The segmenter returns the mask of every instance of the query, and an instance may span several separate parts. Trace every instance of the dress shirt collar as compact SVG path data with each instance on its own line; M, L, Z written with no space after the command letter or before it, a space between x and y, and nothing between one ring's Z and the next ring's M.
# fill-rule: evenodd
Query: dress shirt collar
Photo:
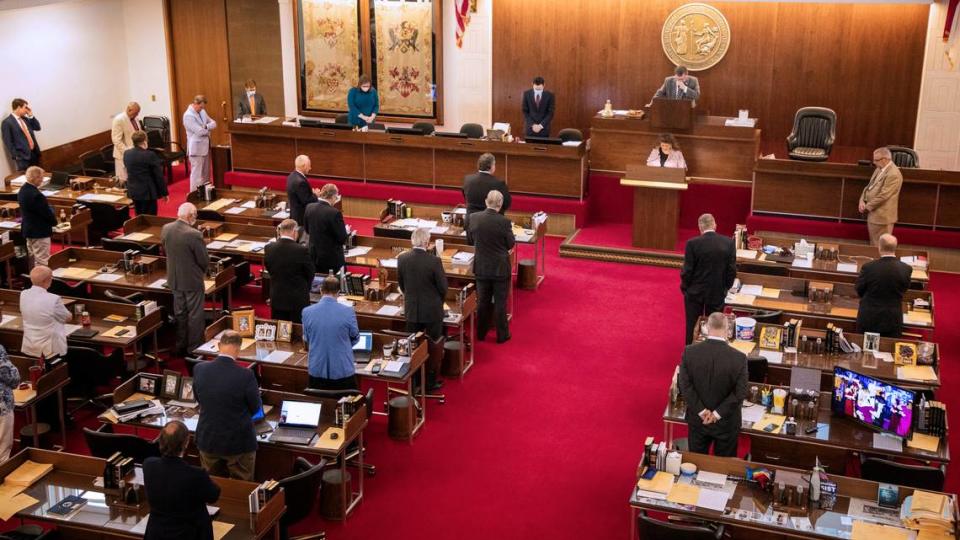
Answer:
M485 174L490 175L493 174L489 171L481 170L477 171L482 174Z
M418 251L426 252L426 248L422 247L415 246L414 245L413 250Z
M236 362L236 358L230 355L220 352L218 356L219 359L228 359L232 362Z
M278 240L279 241L286 240L296 242L296 239L283 235L281 235Z
M716 233L716 230L714 229L709 229L704 231L700 234L715 233Z
M535 90L534 92L535 98L542 98L542 91L537 91Z
M708 340L720 341L725 343L727 342L726 338L717 336L709 336L708 334L707 339Z
M880 170L879 175L882 175L886 173L893 163L892 159L885 165Z
M329 295L323 295L320 300L320 302L325 302L329 303L330 302L334 302L334 303L338 302L337 297Z
M887 258L897 258L897 255L895 254L890 254L888 255L881 255L880 259Z

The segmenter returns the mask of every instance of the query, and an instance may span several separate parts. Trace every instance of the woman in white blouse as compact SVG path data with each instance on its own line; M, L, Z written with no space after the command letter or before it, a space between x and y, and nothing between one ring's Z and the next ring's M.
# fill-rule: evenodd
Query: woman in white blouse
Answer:
M659 146L651 151L647 161L647 166L656 167L681 168L686 170L687 168L683 155L672 134L666 133L659 136Z

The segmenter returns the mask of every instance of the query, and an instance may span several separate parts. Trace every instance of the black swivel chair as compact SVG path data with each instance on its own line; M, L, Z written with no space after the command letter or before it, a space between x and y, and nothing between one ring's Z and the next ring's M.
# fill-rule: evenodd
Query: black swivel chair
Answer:
M221 222L225 222L225 217L217 211L213 210L201 209L197 209L197 219L201 221Z
M80 155L79 158L81 166L81 171L82 175L92 177L106 177L108 174L107 165L104 160L102 155L99 150L91 150Z
M301 540L326 539L325 532L321 531L306 535L290 538L288 531L289 527L313 515L320 490L323 471L327 464L325 460L321 460L318 464L314 465L301 456L295 460L293 475L279 480L280 487L285 491L286 510L280 521L280 540Z
M54 540L60 538L59 532L55 529L45 530L40 526L35 524L26 524L11 530L0 533L0 540Z
M827 161L836 137L836 113L831 109L820 107L805 107L798 110L795 116L793 129L787 138L787 146L790 159L821 162Z
M146 132L147 134L147 140L148 148L156 153L161 159L168 183L172 182L172 167L174 162L183 161L185 164L185 169L189 174L189 163L186 158L187 154L182 146L178 143L169 139L162 130L150 130Z
M641 511L637 517L637 524L638 538L642 540L719 540L724 536L724 525L705 522L698 522L687 524L680 522L671 522L654 519L647 515L645 511Z
M186 366L189 376L193 377L194 370L196 366L201 364L207 361L201 357L192 357L188 356L184 358L184 362ZM255 369L252 370L256 374L259 372Z
M583 136L582 132L578 129L574 128L564 128L558 133L558 137L564 142L576 141L578 142L583 141Z
M940 467L903 464L876 457L863 457L861 463L861 475L863 479L879 482L896 484L931 491L943 491L945 480L945 465L938 466Z
M72 286L62 279L54 277L50 286L48 289L49 292L60 296L67 296L81 298L89 298L85 283L79 283L75 286ZM27 282L29 282L29 277L27 277Z
M101 248L108 251L123 252L133 249L144 255L159 256L160 250L160 244L141 244L134 241L115 238L103 237L101 240Z
M386 128L385 124L374 122L375 123L368 124L368 129L374 131L382 131L386 130Z
M466 123L461 126L459 133L467 135L468 138L475 139L479 139L484 137L485 133L484 127L480 124L474 123Z
M435 127L433 123L427 122L417 122L412 125L412 129L417 129L423 132L424 135L432 135L435 131Z
M132 458L135 463L142 464L144 460L150 457L160 457L158 444L156 440L150 441L131 434L114 433L112 425L106 424L95 430L83 428L85 441L92 456L106 459L119 451L123 456Z
M99 151L105 164L107 167L107 172L110 174L115 174L115 159L113 155L114 145L112 144L108 144L100 148Z
M900 168L919 168L919 157L916 151L911 148L900 146L891 145L887 147L890 151L892 155L892 159L895 165Z
M768 367L768 362L766 358L762 357L752 357L748 356L747 360L748 374L748 381L751 382L765 383L767 379Z
M67 365L70 377L68 402L80 403L68 412L72 417L75 412L88 405L95 405L105 410L110 407L104 403L112 397L112 393L102 394L96 393L98 387L109 386L115 386L117 376L121 373L123 364L124 352L122 348L116 348L107 356L97 350L86 346L68 345L68 349L64 359Z
M349 123L349 114L347 113L340 113L342 114L337 114L335 117L335 122L341 124L345 124Z
M343 397L348 397L358 395L363 395L361 391L357 389L331 390L326 390L311 388L307 388L302 391L305 395L322 398L338 400ZM359 457L361 452L366 453L366 448L362 448L355 442L347 451L344 457L349 465L354 466L359 466ZM372 412L374 389L370 388L364 396L364 400L369 416ZM373 476L376 472L376 466L365 461L363 465L363 469L368 475Z

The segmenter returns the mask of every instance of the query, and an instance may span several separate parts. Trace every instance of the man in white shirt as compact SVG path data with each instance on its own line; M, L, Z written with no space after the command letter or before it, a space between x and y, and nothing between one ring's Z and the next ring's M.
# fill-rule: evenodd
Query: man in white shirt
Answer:
M64 323L71 320L71 313L63 304L61 297L47 291L51 284L53 276L50 268L46 266L35 266L30 274L32 287L21 292L20 299L20 307L23 329L22 353L29 356L49 358L66 355L67 350L67 337Z
M127 172L123 160L123 156L126 151L134 146L132 140L133 133L140 130L140 124L137 118L141 109L138 103L134 102L130 102L126 107L125 111L118 114L113 118L111 132L116 176L122 181L127 181Z
M189 157L191 170L190 175L190 187L192 192L201 185L210 182L210 173L209 150L210 146L209 133L217 127L216 122L206 113L205 108L207 101L204 95L197 95L183 115L183 124L187 134L187 152Z

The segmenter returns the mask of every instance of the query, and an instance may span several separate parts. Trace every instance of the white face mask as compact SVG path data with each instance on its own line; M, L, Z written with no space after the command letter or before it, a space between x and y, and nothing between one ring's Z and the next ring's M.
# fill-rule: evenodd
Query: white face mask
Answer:
M248 97L252 97L256 94L256 90L255 89L253 90L247 90L246 93Z

